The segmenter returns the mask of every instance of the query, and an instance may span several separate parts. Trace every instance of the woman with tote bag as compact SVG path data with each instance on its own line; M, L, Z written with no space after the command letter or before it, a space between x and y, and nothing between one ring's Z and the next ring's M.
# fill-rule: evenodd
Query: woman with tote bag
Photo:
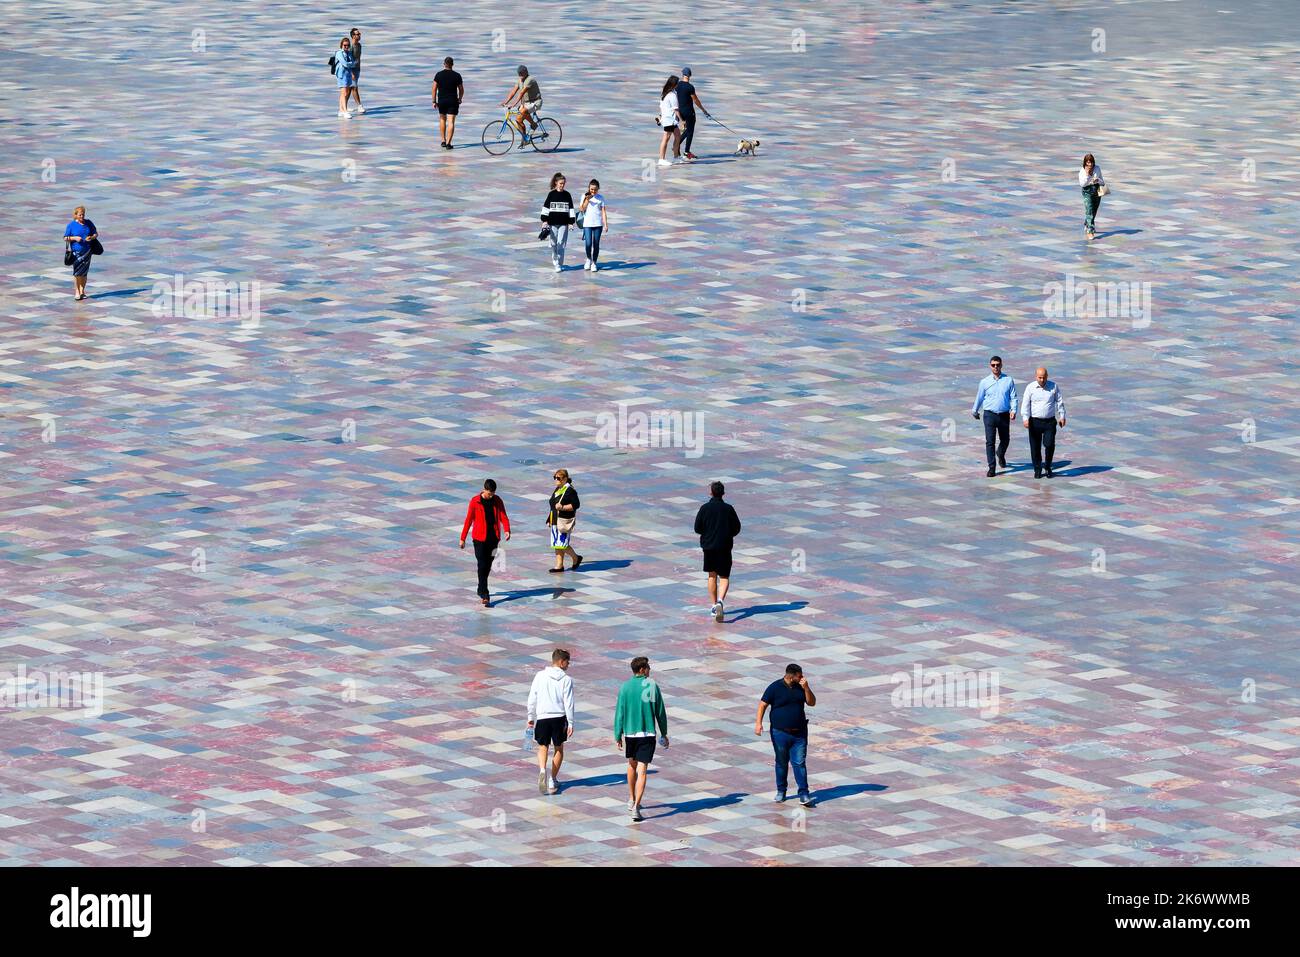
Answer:
M553 476L556 488L550 498L550 509L546 523L551 530L551 545L555 554L556 564L549 572L559 573L564 571L564 558L567 553L572 561L571 570L577 570L584 558L574 550L571 543L572 535L576 522L576 512L580 506L578 495L572 485L568 471L562 468L556 470Z

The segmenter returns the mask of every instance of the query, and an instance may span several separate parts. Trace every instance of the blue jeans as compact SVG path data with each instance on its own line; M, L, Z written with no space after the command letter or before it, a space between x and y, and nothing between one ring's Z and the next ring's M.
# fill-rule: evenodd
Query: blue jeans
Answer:
M600 239L603 227L599 226L593 227L583 227L583 235L586 257L593 262L598 261L600 248Z
M782 794L786 794L788 781L788 765L793 764L798 796L802 798L809 795L806 766L807 737L793 735L781 730L773 728L770 733L775 755L775 768L776 790Z

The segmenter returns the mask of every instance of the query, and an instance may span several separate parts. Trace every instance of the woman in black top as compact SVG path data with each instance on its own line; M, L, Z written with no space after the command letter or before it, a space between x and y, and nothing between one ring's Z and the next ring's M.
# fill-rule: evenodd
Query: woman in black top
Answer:
M565 188L566 180L562 173L557 172L551 179L550 189L541 211L541 220L548 225L548 234L550 242L554 272L562 272L565 248L570 224L575 223L573 198Z
M550 509L546 523L551 532L551 543L555 554L556 564L550 571L555 574L564 571L564 557L566 553L570 556L573 570L577 570L584 557L576 553L571 544L571 538L580 502L576 490L571 486L569 473L563 468L555 470L554 477L556 488L550 498Z

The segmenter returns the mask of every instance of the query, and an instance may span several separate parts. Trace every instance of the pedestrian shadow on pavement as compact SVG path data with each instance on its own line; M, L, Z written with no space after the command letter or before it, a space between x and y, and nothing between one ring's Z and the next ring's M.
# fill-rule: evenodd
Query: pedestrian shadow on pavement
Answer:
M403 105L391 105L379 107L367 107L365 113L358 114L356 118L362 118L399 112L416 104L405 104Z
M562 790L578 787L600 787L613 786L617 784L626 784L626 773L608 774L570 780L561 778Z
M647 815L647 819L658 819L685 813L691 813L739 804L749 794L738 792L733 793L720 797L699 799L672 804L661 805L657 807L666 807L671 809L666 812L652 815Z
M780 613L794 611L804 608L808 605L807 601L800 600L786 603L749 606L745 608L736 610L733 617L723 619L728 623L734 623L749 617L760 614Z
M838 785L830 788L814 790L813 794L818 804L867 792L878 792L888 790L886 785L868 783L862 784Z
M1106 472L1112 470L1112 466L1097 465L1095 466L1081 466L1076 468L1072 468L1067 471L1062 471L1061 466L1054 465L1054 474L1059 477L1073 477Z
M586 571L601 571L626 568L632 564L632 560L625 560L604 560L584 561L578 570L579 572Z
M657 265L655 261L633 262L611 260L611 261L599 261L599 272L612 270L635 269Z
M1144 230L1136 228L1130 229L1113 229L1097 232L1095 238L1099 240L1115 236L1132 235L1144 232Z
M539 597L548 595L555 599L557 599L566 593L576 591L574 588L556 587L538 588L507 592L498 597L494 597L491 601L491 606L496 606L503 603L529 597Z
M129 296L151 291L153 287L141 287L132 289L122 289L86 295L88 299L102 299Z

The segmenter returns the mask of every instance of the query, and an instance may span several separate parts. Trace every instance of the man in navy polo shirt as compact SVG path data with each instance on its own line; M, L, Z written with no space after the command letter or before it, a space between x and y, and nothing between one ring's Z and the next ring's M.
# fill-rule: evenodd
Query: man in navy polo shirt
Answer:
M808 732L804 706L815 707L816 698L799 664L790 663L783 678L773 682L767 687L759 703L754 730L756 735L762 735L764 714L770 706L771 738L775 754L776 802L783 802L786 798L789 765L793 763L799 801L803 807L812 807L814 803L809 791L806 767L807 739Z

